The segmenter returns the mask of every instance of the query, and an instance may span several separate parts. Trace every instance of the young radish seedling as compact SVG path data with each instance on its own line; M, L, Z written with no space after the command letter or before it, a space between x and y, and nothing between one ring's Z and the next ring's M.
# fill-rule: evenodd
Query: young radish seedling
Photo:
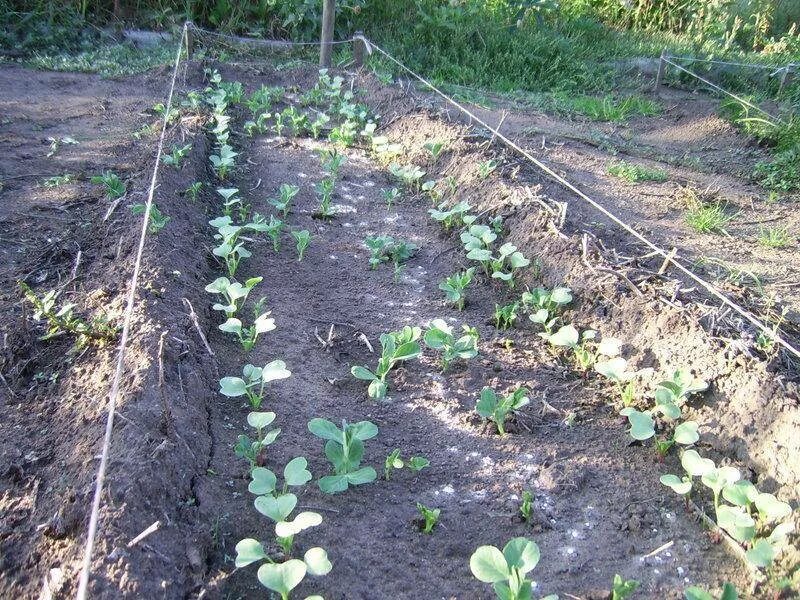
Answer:
M285 219L290 210L292 201L298 193L300 188L298 186L286 184L282 184L279 189L280 198L274 199L270 199L269 203L275 207L282 215Z
M389 167L390 173L401 183L407 188L412 189L419 189L420 181L425 174L425 171L414 165L406 165L402 166L397 163L392 163Z
M155 235L159 233L168 223L172 218L163 214L155 203L153 203L150 210L148 226L148 232ZM141 215L145 213L146 209L146 205L141 203L137 203L130 206L133 215Z
M260 314L256 311L257 316L252 326L248 327L243 327L242 321L237 318L229 318L222 324L218 326L221 331L234 334L246 352L249 352L254 346L259 335L267 332L272 331L276 328L274 318L270 318L270 311Z
M633 380L635 373L627 371L627 362L623 357L617 356L603 360L598 360L594 366L595 371L602 375L611 381L616 385L619 395L622 408L631 406L635 400L635 389Z
M386 457L384 467L384 474L385 480L389 481L392 471L396 469L400 469L407 465L410 470L417 472L430 465L429 461L425 458L420 456L412 456L405 462L401 457L401 450L398 448L393 451Z
M209 156L209 160L219 179L221 180L225 180L228 174L235 164L234 159L239 153L234 152L232 147L227 144L222 144L219 148L217 154L212 154Z
M501 307L499 304L495 304L494 319L495 327L499 330L506 330L512 327L517 318L517 313L519 306L519 302L514 302Z
M500 246L498 250L498 256L492 256L490 260L491 277L505 281L513 289L515 285L514 276L514 271L520 268L526 267L530 264L530 260L524 257L522 253L518 251L516 246L507 242Z
M181 147L174 145L173 146L170 154L163 155L162 160L165 165L175 167L176 169L180 169L183 160L191 149L193 145L188 144Z
M573 299L570 288L564 287L556 287L551 290L539 287L523 293L521 299L522 304L524 309L530 313L529 318L533 323L540 324L547 333L552 333L552 330L558 321L557 313Z
M465 360L473 358L478 355L477 344L479 337L477 330L467 325L462 325L463 333L460 337L456 338L450 325L442 319L436 319L431 321L429 329L425 332L424 341L428 347L442 352L442 372L446 371L452 361L459 357Z
M595 343L597 332L593 330L586 330L581 333L571 324L563 326L554 333L542 332L538 334L556 348L562 347L572 350L577 369L584 372L593 366L600 356L614 357L619 354L619 341L612 338L605 339L599 343Z
M234 447L234 452L237 457L246 459L249 462L251 470L255 468L261 459L261 453L266 446L271 445L277 438L282 430L278 429L267 429L273 422L275 418L275 412L250 412L247 417L247 421L250 426L256 430L256 438L252 439L246 435L242 435L238 436L236 445Z
M267 383L291 377L291 372L287 369L284 360L274 360L262 367L257 367L249 363L243 367L243 378L235 377L224 377L219 381L220 393L228 397L236 397L247 396L252 408L259 409L263 401L264 395L264 389Z
M104 186L106 196L111 200L119 198L125 195L126 191L126 187L117 174L110 171L106 171L100 175L92 177L90 181L94 184L99 184Z
M292 230L291 233L296 242L296 247L298 254L298 261L302 261L306 250L310 244L311 236L309 230Z
M478 164L478 172L481 179L486 179L492 172L496 170L500 163L495 160L488 160Z
M438 522L440 517L441 512L440 508L432 509L426 506L421 503L417 502L417 509L421 517L420 530L424 533L431 534L434 528Z
M464 225L471 225L474 221L476 216L467 214L471 206L466 202L462 201L457 203L452 208L447 209L446 203L441 204L435 209L429 209L429 213L433 219L441 223L446 232L455 227L460 227Z
M481 393L480 398L476 405L476 412L482 417L495 423L499 434L504 437L505 433L505 423L509 415L514 413L529 403L529 399L527 396L528 390L523 387L518 387L512 394L498 398L497 394L490 387L484 387Z
M436 140L432 140L423 144L423 148L428 151L431 156L433 163L437 162L439 157L446 147L446 143L442 141Z
M351 485L360 485L374 481L377 477L376 471L371 467L360 467L364 452L364 441L375 437L378 433L378 427L369 421L363 421L353 424L349 424L343 420L341 430L332 422L325 419L316 418L309 421L308 426L309 431L316 436L326 441L325 448L325 455L333 466L334 474L320 478L318 484L321 491L328 494L332 494L345 491Z
M627 580L618 574L616 574L612 583L612 591L610 600L625 600L632 595L639 586L639 582L635 580Z
M381 194L384 200L387 204L387 209L391 209L392 204L400 197L400 192L398 188L394 187L389 189L382 189Z
M448 301L454 304L459 311L463 310L465 305L466 299L465 291L467 287L472 281L474 273L474 267L470 267L464 271L452 275L443 281L439 283L439 289L445 292Z
M212 306L212 310L223 311L228 318L233 317L237 311L241 308L253 287L262 281L262 277L256 277L246 280L244 286L238 282L229 280L227 277L221 277L205 287L205 291L210 293L222 295L225 303L216 303Z
M271 214L269 222L265 227L265 231L271 240L273 245L273 250L278 253L280 249L280 239L284 224L285 223Z
M470 559L470 570L479 581L492 584L497 598L501 600L532 600L532 582L526 579L525 575L534 569L540 560L540 552L536 543L520 536L511 540L506 544L502 551L493 546L482 546L476 549ZM558 596L550 595L540 600L558 600Z
M406 327L400 332L385 333L380 336L380 341L382 349L381 357L374 372L362 366L353 366L350 373L358 379L369 381L368 396L373 399L380 399L385 397L388 388L386 378L391 369L400 362L417 358L421 352L418 340L421 334L419 328Z

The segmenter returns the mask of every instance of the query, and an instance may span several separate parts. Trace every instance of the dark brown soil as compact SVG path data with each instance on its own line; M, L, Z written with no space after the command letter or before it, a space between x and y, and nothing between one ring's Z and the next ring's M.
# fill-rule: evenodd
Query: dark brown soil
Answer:
M212 231L205 222L219 213L210 190L195 205L178 194L197 178L216 186L206 167L207 144L192 118L171 130L169 144L187 135L194 149L182 170L162 169L156 203L172 220L160 234L149 237L124 400L119 411L94 567L94 598L264 598L253 568L233 569L234 545L245 536L269 540L272 524L252 507L245 462L232 453L238 435L247 433L245 404L217 394L219 377L239 374L243 364L285 360L293 376L270 385L263 410L275 410L282 436L269 449L267 464L278 471L292 456L306 456L315 479L329 472L320 441L306 430L310 418L372 420L381 433L367 443L366 462L381 472L384 458L393 449L429 458L431 466L417 474L402 469L392 477L327 497L312 482L301 491L299 506L322 513L324 524L298 536L298 549L324 546L334 566L329 576L304 581L295 597L321 592L326 598L491 598L491 589L470 576L469 558L475 547L525 535L539 543L543 560L533 573L537 593L600 599L616 573L641 581L640 598L679 598L689 583L715 587L725 580L749 590L746 569L716 542L657 478L677 466L674 456L659 464L651 447L631 445L623 422L607 404L612 392L594 377L582 378L548 348L529 324L501 333L490 324L494 306L512 299L505 289L482 280L471 288L468 307L460 314L445 305L437 284L464 263L456 235L447 235L428 217L429 200L410 194L388 211L379 190L396 184L362 149L349 149L334 201L343 212L329 223L312 217L318 205L312 187L322 176L315 140L235 137L239 168L231 181L261 215L272 212L267 201L283 182L301 186L289 223L314 235L305 259L299 262L288 234L276 254L267 239L258 239L236 277L264 276L253 296L264 295L277 325L248 356L215 326L220 322L203 287L222 272L211 258ZM609 254L593 236L583 257L580 236L590 217L571 208L563 235L554 232L543 210L524 195L528 184L545 200L551 192L511 155L487 181L476 176L476 163L491 156L475 133L434 113L414 110L416 102L367 80L368 100L384 115L385 134L407 146L406 160L422 165L431 177L454 176L475 210L503 214L509 240L541 263L541 277L527 276L522 284L569 285L577 295L568 320L622 339L633 368L642 369L642 391L676 368L688 367L712 382L711 390L691 405L692 415L700 424L704 452L743 467L766 489L793 501L799 493L797 388L784 373L730 339L738 328L673 281L632 273L641 297L614 275L592 269L609 264ZM36 331L12 283L50 266L45 279L28 279L40 293L65 281L86 312L105 306L112 316L120 315L138 225L123 201L107 222L102 221L107 205L96 188L81 181L74 193L83 203L62 209L83 254L76 281L69 281L74 255L67 250L23 259L3 271L4 378L0 408L5 469L0 480L0 596L37 597L51 569L63 569L63 598L73 593L80 558L114 352L112 345L64 361L69 341L35 342ZM392 373L388 400L369 401L364 383L349 376L350 365L376 363L360 334L377 346L379 334L409 324L422 326L437 316L480 329L480 356L441 374L432 351ZM125 134L147 120L112 101L107 110L113 133L127 140L115 161L103 154L83 170L92 173L108 167L128 173L131 194L143 193L154 146L151 138L134 144ZM503 439L477 417L473 407L484 384L500 389L525 384L532 400ZM57 122L47 104L58 91L51 75L13 69L0 76L38 82L37 95L23 101L4 85L1 100L21 115L30 103L39 110L35 123L18 123L14 134L30 146L34 128ZM122 82L68 75L85 98L130 88L138 113L159 100L166 83L164 73ZM396 283L391 268L369 269L364 237L377 234L408 240L421 247ZM228 68L222 74L251 90L262 84L308 86L315 72ZM417 502L442 509L441 521L431 535L421 534L414 523ZM46 205L44 189L8 183L0 195L5 200L24 191L35 205ZM430 164L420 146L431 137L453 141L437 164ZM7 203L0 237L13 239L25 215ZM534 524L526 525L516 516L523 489L535 493ZM215 355L208 355L187 315L183 297L192 302ZM48 231L27 224L25 249L45 246ZM62 134L88 137L98 126L87 117ZM156 520L160 529L130 549L126 543ZM186 87L202 87L198 70L192 69ZM315 336L326 338L333 323L333 346L325 349ZM96 288L104 291L95 305L86 300ZM59 374L54 381L40 382L39 372ZM85 146L63 147L64 156Z

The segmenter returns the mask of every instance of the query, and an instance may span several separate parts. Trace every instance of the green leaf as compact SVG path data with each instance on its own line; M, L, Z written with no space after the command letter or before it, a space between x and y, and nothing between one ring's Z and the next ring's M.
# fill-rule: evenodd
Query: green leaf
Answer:
M284 494L276 497L268 496L259 496L254 503L255 507L258 511L276 522L284 521L294 509L297 503L297 497L293 494Z
M308 428L310 432L316 436L326 440L331 440L338 441L342 439L342 432L335 424L328 420L320 418L315 418L308 422Z
M314 547L305 552L304 559L309 573L315 576L322 576L327 574L332 570L332 565L325 550L319 547Z
M354 437L363 441L374 438L378 435L378 427L370 421L363 421L350 425L348 429Z
M762 538L757 540L753 545L751 549L746 552L746 556L749 562L759 568L765 568L770 566L774 558L774 550L772 546L767 540Z
M550 301L556 304L561 305L570 303L572 301L573 297L571 293L571 289L566 287L557 287L552 290L550 297Z
M345 491L348 487L348 481L346 475L328 475L330 476L325 476L319 479L318 484L321 491L327 494L332 494Z
M755 521L742 508L725 505L720 505L716 512L718 525L730 534L733 538L742 543L749 541L755 536Z
M681 423L675 428L673 438L675 442L684 445L690 445L695 443L699 440L698 425L695 421L686 421Z
M322 522L322 516L315 512L305 511L300 513L291 521L281 521L275 524L275 534L279 537L291 537L301 532L306 529L320 525Z
M580 339L578 331L571 325L566 325L562 327L555 333L547 337L548 340L552 345L562 347L573 347L577 345Z
M312 474L307 469L307 460L303 457L297 457L288 462L284 469L284 479L287 486L299 486L303 485L312 479Z
M703 476L711 472L715 469L715 463L710 459L701 457L696 450L688 450L682 453L681 462L684 469L690 477Z
M258 561L266 559L267 557L262 544L256 540L251 538L247 538L242 540L235 545L236 552L235 567L241 568Z
M737 506L748 506L751 502L751 495L756 489L754 485L749 481L745 480L741 480L725 487L722 492L723 498Z
M408 463L409 468L413 471L419 471L429 466L430 464L429 460L423 457L419 456L411 457Z
M647 413L641 412L634 409L631 409L623 412L625 412L631 426L628 432L633 439L641 441L649 439L655 435L654 422L652 417Z
M287 378L291 376L291 372L287 369L284 361L280 360L274 360L263 367L262 376L262 380L264 383Z
M277 479L274 473L269 469L262 467L256 467L251 472L251 481L248 487L248 490L255 495L261 495L270 494L276 489Z
M364 367L362 366L353 366L351 369L351 374L356 378L362 380L372 381L378 379L376 375Z
M256 411L248 413L247 418L247 422L249 426L258 429L262 429L270 425L276 417L275 412L254 412Z
M755 496L754 502L759 512L769 521L778 521L788 516L792 513L792 509L790 505L784 502L779 501L774 495L767 493L761 493Z
M618 357L596 362L594 366L595 370L602 375L613 381L622 382L626 377L627 361L621 357Z
M359 485L369 483L373 481L377 478L377 474L374 468L370 467L363 467L355 471L346 474L347 481L353 485Z
M402 361L412 359L418 356L421 352L419 343L415 341L407 342L397 347L392 356L393 359L397 361Z
M692 586L684 590L685 600L715 600L713 596L709 593L698 586Z
M665 474L660 477L660 482L669 487L676 493L680 495L688 494L691 490L692 486L691 480L683 480L673 474Z
M481 392L480 398L476 405L476 411L482 418L491 418L498 403L496 393L490 387L484 387Z
M238 377L224 377L219 381L220 389L220 393L228 397L237 397L245 395L247 391L246 382L242 379Z
M731 466L723 466L709 472L702 476L701 480L703 484L710 488L717 494L721 492L725 487L738 481L741 477L739 470Z
M509 541L504 547L502 552L508 566L518 568L521 574L525 574L534 569L540 559L540 551L538 545L534 542L523 537L517 537Z
M720 600L738 600L738 594L734 585L730 583L725 583L723 586L723 590Z
M470 559L470 568L474 576L480 581L487 583L504 582L508 580L510 576L510 571L504 555L495 546L480 546L475 550Z
M377 379L376 379L370 383L368 387L368 396L373 399L380 399L385 397L388 389L387 384Z
M288 595L305 577L307 570L306 562L296 559L292 559L282 563L268 563L264 564L258 569L257 576L261 584L268 589L283 595Z
M236 318L229 318L223 323L217 327L222 331L228 333L233 333L240 334L242 329L242 324L240 320Z

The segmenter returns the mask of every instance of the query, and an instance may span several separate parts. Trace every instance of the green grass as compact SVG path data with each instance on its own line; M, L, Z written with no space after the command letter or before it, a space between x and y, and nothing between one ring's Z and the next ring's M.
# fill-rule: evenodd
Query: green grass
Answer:
M644 181L663 182L668 179L668 175L665 171L658 169L654 169L622 161L609 165L608 172L613 175L631 183L636 183Z
M596 121L615 122L623 122L635 116L653 116L661 113L661 108L656 102L634 95L618 98L608 95L600 97L568 94L563 92L557 92L552 95L552 108L558 112L579 114Z
M82 51L76 53L64 52L37 51L24 62L27 66L39 69L58 71L73 71L100 74L107 77L125 76L143 72L155 67L173 63L178 46L170 44L161 44L150 48L140 49L128 44L113 44L111 45L102 45L94 49Z
M758 240L761 245L769 248L780 249L784 248L790 245L794 239L792 235L790 235L787 228L773 227L775 228L761 228L759 234Z
M735 215L728 214L724 205L716 203L697 203L689 208L684 219L691 228L700 233L715 233L729 235L725 228Z

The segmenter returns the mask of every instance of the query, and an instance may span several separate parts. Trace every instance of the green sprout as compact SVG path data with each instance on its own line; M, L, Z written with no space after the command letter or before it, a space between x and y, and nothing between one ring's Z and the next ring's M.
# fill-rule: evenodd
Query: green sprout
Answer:
M491 160L484 161L478 164L478 173L481 179L486 179L490 174L496 170L500 163L496 160L490 159Z
M234 152L232 147L227 144L222 144L219 149L217 154L213 154L208 157L219 179L222 180L226 179L227 175L234 166L234 159L239 153Z
M188 144L180 147L173 144L172 151L168 154L163 155L162 160L165 165L175 167L176 169L180 169L183 160L191 149L193 145Z
M412 456L406 461L401 458L401 450L398 448L393 451L386 457L384 467L384 476L386 481L390 481L391 472L397 469L401 469L406 465L412 472L417 472L430 465L429 461L425 458L420 456Z
M346 491L350 485L359 485L373 482L377 477L377 472L371 467L360 467L364 452L364 441L375 437L378 433L378 427L369 421L363 421L353 424L349 424L343 420L341 429L327 419L315 418L308 422L308 429L314 435L326 441L325 448L325 455L333 466L334 474L322 477L318 482L319 487L322 492L330 494Z
M262 135L267 133L270 127L268 122L272 115L270 112L262 112L253 120L246 121L243 125L243 129L247 135L251 137L257 133Z
M425 171L414 165L404 165L402 166L397 163L392 163L389 167L390 173L402 184L407 188L412 189L419 189L420 181L425 174Z
M500 397L489 387L484 387L481 393L480 398L476 405L476 412L482 417L495 423L499 434L503 437L506 433L505 428L505 423L509 416L528 404L530 402L527 396L528 390L523 387L518 387L512 394Z
M99 184L104 186L106 196L112 200L119 198L125 195L126 191L126 187L117 174L110 171L106 171L100 175L93 176L90 181L94 184Z
M309 128L313 138L318 139L322 130L330 121L330 117L324 113L320 113L314 121L309 124Z
M608 167L608 172L613 175L631 183L637 183L643 181L663 182L667 180L668 176L666 172L660 169L653 169L634 164L625 161L615 163Z
M300 135L307 126L308 122L308 118L305 114L299 113L294 106L286 107L282 113L283 118L288 121L291 130L293 135L296 136Z
M387 204L387 209L391 209L392 204L400 197L400 190L396 187L388 189L382 189L381 194L384 200Z
M49 188L59 187L60 186L69 184L75 182L75 176L70 174L64 174L64 175L48 177L43 182L44 187Z
M520 508L520 513L524 522L530 525L533 514L533 496L531 492L527 490L523 490L522 494L522 498Z
M189 186L184 192L184 195L193 201L197 201L200 192L204 184L200 181L196 181Z
M634 593L634 592L639 586L639 582L635 580L627 580L618 574L615 574L612 584L611 600L625 600Z
M274 412L250 412L247 416L247 423L256 430L256 438L252 439L246 435L239 435L234 448L235 455L248 461L251 470L255 468L259 461L262 451L276 440L282 430L278 429L267 430L274 420L276 416Z
M446 371L452 361L459 357L465 360L473 358L478 354L477 344L479 337L477 330L467 325L462 325L463 335L457 338L453 333L453 328L444 319L434 319L425 334L424 341L429 348L442 352L442 372Z
M212 310L223 311L227 317L233 317L237 311L241 308L253 287L262 281L263 277L256 277L246 280L244 286L238 282L229 280L227 277L219 277L205 287L205 291L215 294L219 294L223 297L224 303L216 303L212 306Z
M155 203L152 203L150 211L148 225L148 232L152 234L158 234L167 224L172 218L163 214ZM146 205L141 203L131 205L130 209L133 215L141 215L145 213L146 209Z
M525 575L534 569L540 560L540 552L536 543L525 538L519 537L511 540L506 544L502 551L493 546L482 546L476 549L470 559L470 570L479 581L492 584L497 598L501 600L532 600L532 582L526 579ZM541 600L557 600L557 596L549 595Z
M417 502L417 508L422 520L420 524L420 528L423 533L430 534L432 533L433 529L437 524L439 520L441 512L440 508L432 509L427 507L421 503Z
M533 323L540 324L547 333L552 333L553 328L559 320L557 313L573 299L570 288L564 287L556 287L551 290L539 287L522 294L521 301L524 309L529 312L529 318Z
M734 585L730 583L725 583L722 589L722 593L719 599L715 598L712 594L698 586L692 586L684 590L685 600L737 600L739 599L738 593Z
M506 330L512 327L517 318L517 312L519 308L519 302L514 302L503 306L496 304L495 305L494 317L495 327L500 330Z
M410 360L418 357L421 351L418 341L422 331L417 327L406 326L402 331L383 334L379 337L382 349L381 357L374 372L362 366L352 366L351 373L354 377L361 380L369 381L368 396L373 399L380 399L385 397L388 388L386 378L389 372L400 362Z
M270 220L265 226L265 231L272 242L274 251L279 253L280 247L280 243L281 233L283 229L284 222L272 215L270 215Z
M330 175L323 179L317 184L315 185L315 189L320 199L320 206L316 214L319 217L323 219L329 219L336 215L336 210L332 208L331 204L335 186L335 179L333 175Z
M390 236L375 236L365 238L365 244L370 251L370 255L369 262L371 269L376 269L381 263L390 262L394 265L395 280L397 280L404 267L404 263L408 261L418 249L416 245L410 242L396 240Z
M423 148L428 151L434 163L438 160L440 156L446 147L446 143L444 141L434 140L423 143Z
M311 236L309 230L292 230L291 233L296 242L296 247L298 254L298 261L302 261L311 240Z
M460 227L464 225L471 225L477 217L467 214L471 206L466 202L457 202L452 208L447 209L446 203L440 204L436 209L429 209L429 213L431 218L441 223L445 230L448 231L454 227Z
M291 207L291 202L298 193L300 188L298 186L286 184L282 184L279 189L280 197L276 199L270 199L269 203L275 207L281 214L285 219Z
M274 319L269 316L271 312L266 312L256 317L252 326L248 327L244 327L240 319L233 317L229 318L222 324L218 326L221 331L234 334L246 352L249 352L254 346L259 335L272 331L276 328Z
M291 372L287 369L284 360L274 360L262 367L257 367L249 363L243 367L243 377L223 377L219 382L221 394L232 398L246 396L253 409L259 409L263 401L264 395L264 389L267 383L291 377Z
M474 268L470 267L464 271L451 275L443 281L439 283L439 289L445 292L446 297L448 301L454 304L459 311L463 310L465 305L466 299L465 291L467 287L472 281L474 273Z

